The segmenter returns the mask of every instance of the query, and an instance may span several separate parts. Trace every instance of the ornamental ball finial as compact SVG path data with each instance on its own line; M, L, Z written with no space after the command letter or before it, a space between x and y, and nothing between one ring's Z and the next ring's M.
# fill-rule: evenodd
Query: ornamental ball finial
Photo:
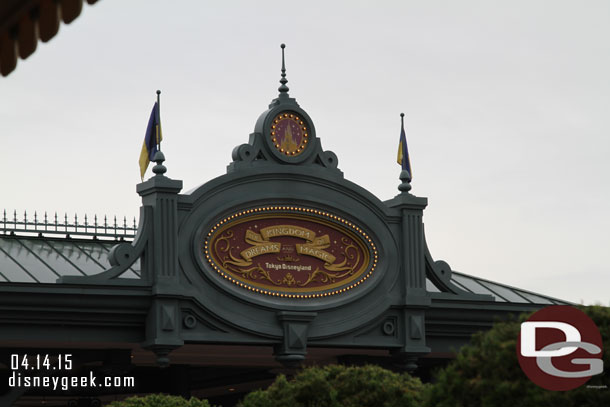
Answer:
M158 150L152 160L157 163L156 164L152 169L156 176L162 176L166 173L167 169L163 164L165 160L165 158L163 152L159 151Z

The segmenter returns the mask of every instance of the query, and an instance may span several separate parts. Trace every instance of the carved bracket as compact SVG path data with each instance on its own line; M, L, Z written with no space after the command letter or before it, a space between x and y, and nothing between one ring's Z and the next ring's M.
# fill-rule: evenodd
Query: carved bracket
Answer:
M89 276L62 276L57 279L57 283L64 284L102 284L125 285L148 285L146 276L143 273L140 279L132 279L120 278L138 259L144 253L152 231L152 207L145 206L140 209L140 220L137 233L133 242L129 243L121 243L114 246L109 253L107 257L112 267L100 273ZM143 271L145 267L141 267Z
M242 144L234 148L232 152L232 158L234 162L239 162L250 163L257 159L264 159L260 147L247 144Z
M454 285L451 281L452 270L448 263L442 260L434 261L428 248L427 243L425 243L425 259L426 277L442 292L450 293L471 299L484 300L488 301L493 300L492 296L484 294L475 294L465 291ZM424 237L424 243L425 241L425 235Z
M314 312L297 312L281 311L277 313L277 317L283 328L283 335L282 342L275 346L274 353L275 359L288 367L293 367L298 365L305 357L309 324L318 314Z
M316 162L325 167L331 169L336 169L338 165L338 159L335 153L331 151L320 151L317 156Z

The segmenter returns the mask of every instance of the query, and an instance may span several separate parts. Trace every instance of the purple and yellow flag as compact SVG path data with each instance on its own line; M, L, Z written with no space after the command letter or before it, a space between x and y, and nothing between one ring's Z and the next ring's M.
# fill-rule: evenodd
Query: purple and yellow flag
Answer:
M402 169L408 172L409 176L409 183L412 178L412 174L410 161L407 144L406 138L406 134L404 128L404 114L401 114L401 131L398 150L397 159L397 164L401 165Z
M162 139L162 135L160 123L159 110L158 102L156 102L153 107L148 123L142 148L139 160L140 171L142 181L149 163L153 160L156 153L159 149L159 145Z

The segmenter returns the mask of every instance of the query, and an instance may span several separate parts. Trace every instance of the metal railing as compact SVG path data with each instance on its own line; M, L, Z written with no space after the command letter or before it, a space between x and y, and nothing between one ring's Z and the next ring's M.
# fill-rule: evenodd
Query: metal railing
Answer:
M2 218L0 220L0 230L6 235L37 235L41 237L47 235L62 235L68 238L75 236L82 237L86 237L95 239L102 238L112 238L115 240L130 240L134 238L137 230L137 224L135 216L133 219L133 224L128 225L127 217L123 217L122 221L115 216L109 220L105 215L102 222L95 214L91 223L91 219L84 215L84 221L79 221L78 215L75 214L73 220L68 218L67 213L63 216L58 216L57 212L50 217L45 210L43 217L34 212L34 217L29 218L26 210L22 218L18 220L17 211L14 211L12 216L7 216L7 211L4 209Z

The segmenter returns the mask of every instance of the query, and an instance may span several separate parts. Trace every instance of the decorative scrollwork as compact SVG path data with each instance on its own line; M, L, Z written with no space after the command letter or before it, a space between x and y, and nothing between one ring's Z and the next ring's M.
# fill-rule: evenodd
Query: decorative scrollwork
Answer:
M257 264L256 266L246 269L241 269L233 267L228 263L223 265L229 270L240 275L245 278L248 278L252 280L256 280L261 279L266 280L276 285L281 285L282 283L281 281L277 282L273 280L273 279L268 271L262 268L260 264Z
M229 251L231 246L229 240L229 239L233 238L233 231L229 230L225 234L218 237L214 243L214 250L215 250L220 253L221 252L225 252L225 253ZM226 246L223 248L219 249L218 247L221 242L225 242Z
M298 283L297 282L294 277L291 273L287 273L284 277L281 282L285 284L289 287L294 285Z
M318 268L313 272L308 274L308 279L303 283L298 285L303 287L313 282L318 278L320 283L334 283L338 279L342 278L348 275L352 275L357 268L360 261L360 252L357 247L346 238L342 236L342 241L345 246L343 253L344 259L341 263L335 264L325 264L324 267L327 271L323 271ZM344 271L346 273L340 273Z
M311 283L312 282L317 278L319 277L321 283L334 283L337 277L337 276L333 275L318 268L313 272L308 274L308 278L304 283L300 284L299 285L299 286L304 287Z
M247 261L240 259L233 255L231 245L229 241L234 236L233 231L229 230L223 235L218 238L214 243L214 248L217 253L226 253L222 260L223 260L223 266L230 264L242 267L246 267L252 265L252 261ZM224 247L218 248L219 244L223 242L226 244Z
M336 155L334 152L330 151L321 151L318 153L317 162L318 162L325 167L328 168L332 169L337 168L338 164L338 160Z
M233 149L232 153L232 157L234 161L240 161L249 162L253 161L256 157L258 153L258 149L253 146L249 144L244 144L237 146Z
M212 267L232 283L256 292L276 296L294 298L310 298L327 295L330 290L334 293L352 289L368 278L377 265L377 252L371 238L354 224L335 215L315 209L281 206L249 209L230 216L220 221L210 231L204 248L206 257Z
M343 263L335 264L325 264L324 266L327 270L336 272L348 270L350 275L354 272L360 261L360 252L357 247L348 238L342 237L342 243L346 245L343 253L344 257ZM352 262L348 262L349 259Z

